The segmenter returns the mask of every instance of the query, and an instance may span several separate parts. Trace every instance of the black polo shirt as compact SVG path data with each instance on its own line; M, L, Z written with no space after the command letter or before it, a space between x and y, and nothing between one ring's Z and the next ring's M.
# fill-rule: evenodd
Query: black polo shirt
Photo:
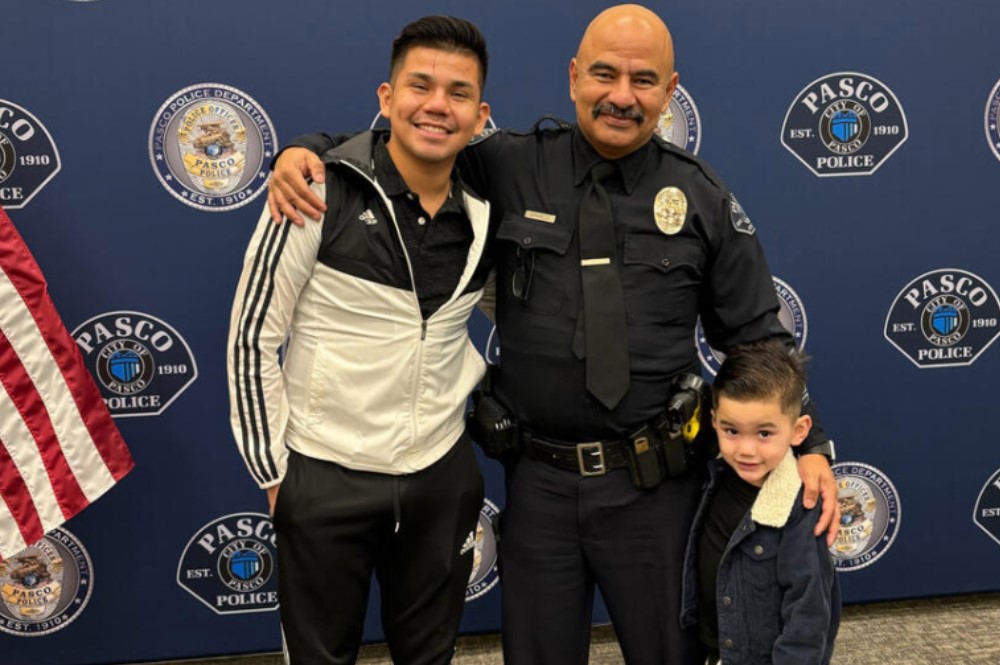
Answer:
M452 173L452 188L447 199L433 218L422 207L418 195L411 191L394 165L383 138L375 143L373 150L373 169L378 184L390 199L413 275L413 286L419 300L422 316L428 318L453 295L464 271L474 234L464 206L462 194L463 186L455 169Z

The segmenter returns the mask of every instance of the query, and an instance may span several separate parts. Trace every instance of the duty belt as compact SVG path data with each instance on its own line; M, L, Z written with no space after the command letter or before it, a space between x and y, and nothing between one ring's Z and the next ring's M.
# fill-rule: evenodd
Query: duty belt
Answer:
M629 464L625 446L632 443L631 439L586 442L580 443L563 442L542 437L525 430L522 434L522 441L525 453L531 458L548 463L558 468L577 472L582 476L601 476L613 469L627 468Z

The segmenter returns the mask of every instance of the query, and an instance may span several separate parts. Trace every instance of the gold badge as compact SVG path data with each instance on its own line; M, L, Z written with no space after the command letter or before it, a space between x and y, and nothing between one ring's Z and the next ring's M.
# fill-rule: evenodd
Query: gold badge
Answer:
M668 187L663 189L657 194L654 204L654 215L657 226L662 233L669 235L673 235L679 232L683 226L686 218L687 206L687 199L683 192L675 187Z

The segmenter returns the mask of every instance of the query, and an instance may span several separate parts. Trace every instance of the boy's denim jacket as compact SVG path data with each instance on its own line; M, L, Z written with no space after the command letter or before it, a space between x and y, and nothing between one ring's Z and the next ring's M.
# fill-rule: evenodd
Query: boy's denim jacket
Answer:
M785 459L770 473L751 508L736 528L721 559L717 589L719 651L723 665L827 665L830 661L840 618L840 593L831 556L825 543L825 537L812 535L820 512L820 504L808 511L803 508L801 484L795 459L790 450ZM698 539L712 497L718 488L725 461L717 458L710 463L709 478L693 524L685 555L681 625L686 628L697 624L699 591L697 585Z

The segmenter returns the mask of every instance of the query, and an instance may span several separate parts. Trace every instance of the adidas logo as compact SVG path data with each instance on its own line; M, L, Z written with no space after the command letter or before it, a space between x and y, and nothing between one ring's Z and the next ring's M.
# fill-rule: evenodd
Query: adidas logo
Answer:
M358 220L363 222L367 225L373 225L377 224L377 220L371 209L367 209L359 216Z
M475 532L471 530L460 550L459 554L462 555L468 552L474 548L475 542Z

